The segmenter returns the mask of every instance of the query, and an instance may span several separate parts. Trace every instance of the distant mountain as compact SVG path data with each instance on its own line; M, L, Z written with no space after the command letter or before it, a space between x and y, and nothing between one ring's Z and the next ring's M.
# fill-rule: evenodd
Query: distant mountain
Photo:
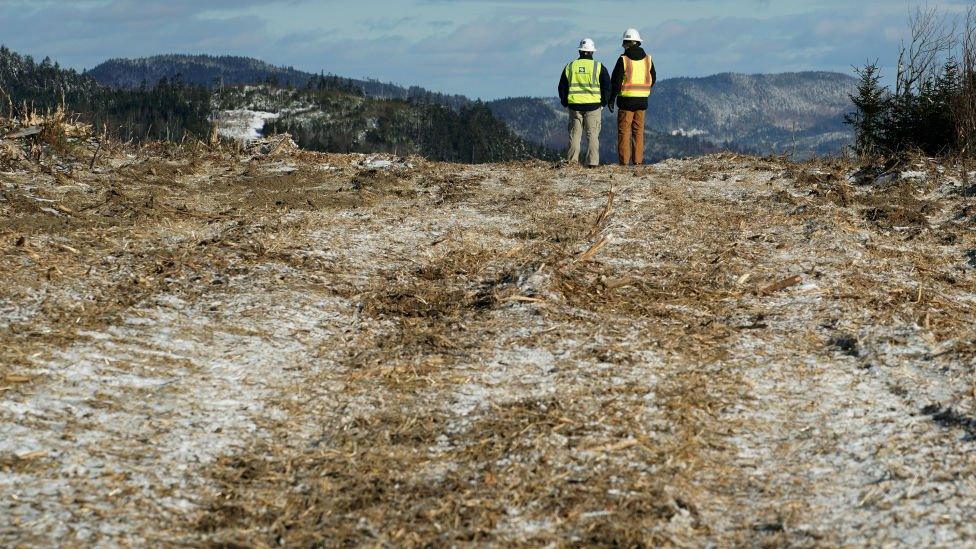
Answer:
M440 94L418 87L406 87L370 80L361 80L329 75L318 75L287 67L278 67L256 59L243 57L196 55L163 55L140 59L112 59L86 72L106 86L125 89L140 88L144 82L151 86L165 79L179 79L187 83L216 89L228 88L218 107L224 110L242 108L271 112L288 111L267 125L266 132L287 131L294 134L302 146L317 150L340 151L396 150L417 152L436 159L515 158L530 154L549 155L551 150L565 148L565 120L557 124L563 131L540 137L535 131L536 117L499 116L499 102L489 103L490 111L512 129L516 135L504 135L486 118L476 102L464 96ZM707 140L676 135L659 135L652 140L647 158L655 160L676 156L695 156L715 151L719 148ZM478 119L492 128L487 132L500 140L496 151L460 152L468 145L446 146L444 138L455 131L454 142L468 143L461 129ZM612 128L608 123L603 140L607 160L615 144ZM283 95L268 93L271 88L290 89L291 107L280 104ZM353 96L392 101L403 101L413 104L385 103L347 99ZM552 110L553 100L537 103L536 108ZM565 119L565 113L558 109L551 113L553 120ZM448 106L461 117L454 116L432 106ZM245 85L256 87L250 92L239 92L232 89ZM411 134L398 139L392 130L396 128ZM345 103L331 99L336 93L347 98ZM425 128L429 138L414 129ZM250 96L247 101L240 101L241 94ZM310 101L318 106L308 107Z
M178 76L186 83L209 87L224 85L255 84L273 80L283 86L304 86L314 75L289 67L278 67L253 58L230 56L182 55L162 55L140 59L111 59L86 72L105 86L134 89L146 84L151 87L163 79L172 79Z
M113 88L132 89L139 88L145 82L151 87L163 79L178 78L187 83L212 88L228 86L270 84L281 87L305 87L312 80L323 76L342 81L343 85L360 90L365 95L376 98L389 99L416 100L458 108L472 103L467 97L436 93L417 86L406 87L374 80L362 80L307 72L290 67L280 67L250 57L170 54L137 59L113 59L103 62L86 73L102 84Z
M843 124L843 115L852 109L848 94L853 91L856 80L848 75L826 72L803 72L769 75L721 74L703 78L678 78L662 80L655 88L647 118L649 158L657 159L675 156L694 156L724 149L763 154L795 151L798 157L839 153L851 140L851 131ZM306 88L311 85L321 87L322 78L328 79L330 88L377 99L403 100L415 103L446 106L457 111L477 103L463 96L441 94L418 87L404 87L393 84L328 75L318 75L288 67L278 67L256 59L241 57L194 55L162 55L140 59L112 59L86 73L106 86L127 89L139 88L144 81L151 86L163 79L181 78L184 82L212 88L246 85L267 85L280 88ZM556 150L565 148L567 116L555 97L538 98L524 97L487 102L491 112L524 140ZM615 116L606 112L601 143L605 159L611 159L615 151Z
M665 151L687 141L677 140L668 147L669 138L689 137L712 146L759 153L792 152L794 147L798 156L838 153L851 141L851 134L842 117L853 108L848 95L853 90L857 80L844 74L824 72L806 72L769 75L722 74L703 78L679 78L663 80L655 87L647 116L649 143L657 142ZM566 114L557 99L553 98L513 98L490 102L489 106L497 116L511 125L522 137L555 148L563 148L566 142ZM603 146L612 152L615 127L614 116L605 112Z
M497 118L505 122L520 136L528 141L541 144L551 149L562 151L566 149L568 141L568 114L556 98L510 98L488 102L487 106ZM666 133L647 127L645 133L645 162L654 162L673 157L694 157L716 152L732 146L724 147L700 137ZM617 148L617 134L616 115L604 109L600 139L601 162L616 162Z
M797 151L811 153L838 152L851 138L850 130L843 122L843 116L852 110L849 94L853 92L857 82L853 77L841 73L821 72L801 72L767 75L721 74L703 78L679 78L663 80L656 86L648 116L650 126L660 131L700 135L714 142L730 142L762 152L791 150L795 138Z

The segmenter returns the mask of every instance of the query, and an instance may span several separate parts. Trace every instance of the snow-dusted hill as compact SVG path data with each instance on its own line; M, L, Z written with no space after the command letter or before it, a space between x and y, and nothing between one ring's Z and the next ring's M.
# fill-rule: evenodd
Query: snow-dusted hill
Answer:
M483 105L473 103L455 110L440 104L369 97L354 90L331 89L314 84L306 87L286 89L269 85L229 87L213 91L213 109L217 112L218 132L222 136L249 142L265 135L289 133L303 149L324 152L388 153L423 156L428 159L470 163L538 158L555 159L555 154L519 137Z
M441 94L415 86L407 87L371 79L359 79L311 73L290 67L276 66L255 58L231 56L191 55L159 55L150 57L134 59L113 59L103 62L86 73L104 85L116 88L139 88L144 82L151 87L161 80L178 78L186 83L211 88L229 86L267 84L283 87L303 87L314 81L324 78L329 82L330 87L354 90L372 98L393 99L420 99L457 108L471 102L467 97Z
M842 118L852 108L848 95L852 92L856 81L843 73L804 72L770 75L723 74L702 78L679 78L660 80L651 98L646 122L651 140L669 140L661 134L673 137L696 137L715 145L761 153L795 151L800 156L838 153L850 141L851 135ZM527 98L506 99L488 103L492 111L525 138L560 149L566 142L566 114L556 98ZM612 153L615 128L615 115L605 111L603 148Z
M849 130L843 123L843 116L852 109L849 94L854 91L856 80L848 75L825 72L804 72L767 75L721 74L704 78L679 78L664 80L656 87L649 111L649 121L652 127L667 132L681 131L698 133L715 142L730 141L765 153L772 149L780 150L791 148L796 138L798 149L813 152L834 152L849 140Z
M647 117L652 158L695 156L721 148L762 153L795 151L798 156L839 153L850 141L851 133L843 123L843 115L852 109L848 95L853 91L855 80L848 75L826 72L801 72L769 75L722 74L701 78L665 78L656 86ZM138 87L144 81L151 85L163 78L179 78L188 83L211 87L261 84L284 88L290 86L300 88L316 83L322 76L288 67L278 67L253 58L198 55L163 55L140 59L115 59L107 61L86 73L105 85L126 88ZM566 141L566 115L555 96L501 99L487 103L493 113L527 141L562 150ZM376 81L326 76L328 86L373 98L402 100L442 105L458 110L475 102L463 96L441 94L417 87L405 87ZM605 158L614 155L615 118L606 112L602 139Z

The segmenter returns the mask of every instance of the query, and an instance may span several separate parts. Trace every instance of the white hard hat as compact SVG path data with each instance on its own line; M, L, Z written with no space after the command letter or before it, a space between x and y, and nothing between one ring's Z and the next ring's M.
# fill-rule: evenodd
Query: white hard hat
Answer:
M583 52L595 52L596 50L595 42L589 38L584 38L579 45L578 51Z
M624 33L623 40L626 41L643 42L639 33L636 29L631 28Z

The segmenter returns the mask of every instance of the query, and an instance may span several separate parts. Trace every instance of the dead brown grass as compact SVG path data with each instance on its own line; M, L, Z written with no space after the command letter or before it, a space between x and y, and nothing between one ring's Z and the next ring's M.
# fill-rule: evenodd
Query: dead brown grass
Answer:
M673 541L659 529L681 511L691 515L693 528L707 532L708 524L697 523L696 500L702 496L693 474L709 454L722 454L722 446L702 433L728 398L733 383L719 383L715 373L689 372L671 379L659 396L666 411L668 437L664 440L643 420L640 403L649 390L637 384L614 389L596 388L553 399L535 399L492 407L490 415L461 431L451 431L450 418L428 411L422 402L407 403L338 425L325 426L317 447L297 452L277 446L256 448L250 458L229 458L220 464L220 495L196 525L220 543L325 545L373 543L416 546L510 540L524 546L561 542L607 546L653 545ZM539 533L524 538L511 528L512 519L540 525Z
M77 330L105 329L164 293L194 304L217 302L234 277L255 293L281 286L342 300L357 321L334 339L307 342L310 356L302 382L270 396L264 406L287 411L286 417L258 418L258 431L240 450L206 466L199 511L162 529L153 541L236 546L402 545L415 546L487 544L526 546L798 545L831 542L791 530L816 510L790 487L738 465L743 433L771 437L755 417L764 413L746 373L762 360L802 378L809 366L782 357L830 357L833 338L868 324L904 327L906 321L947 347L931 363L971 359L971 303L960 297L975 289L962 257L950 262L943 249L976 249L966 224L945 219L965 206L906 181L879 190L849 184L841 164L802 165L725 155L684 164L665 175L617 170L585 177L545 165L479 168L426 164L390 171L363 170L352 158L284 151L273 157L197 146L199 150L145 149L138 159L104 174L79 168L71 176L32 172L4 191L2 206L15 214L0 219L0 267L9 278L0 298L21 304L43 294L44 302L0 334L0 392L11 394L39 387L45 379L28 376L34 357L77 341ZM54 461L0 456L0 469L42 478ZM90 407L115 411L127 405L119 395L94 394ZM473 386L480 405L460 413L459 395ZM793 442L795 433L781 433L770 459ZM265 332L228 327L259 339ZM832 237L857 250L835 249ZM121 160L107 152L104 167Z

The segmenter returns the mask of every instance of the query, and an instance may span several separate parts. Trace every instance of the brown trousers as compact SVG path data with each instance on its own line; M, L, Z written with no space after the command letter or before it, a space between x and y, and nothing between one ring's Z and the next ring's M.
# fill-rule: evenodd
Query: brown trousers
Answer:
M643 165L644 143L644 128L646 111L641 110L635 111L630 111L619 109L617 118L618 122L618 153L620 165L630 165L632 159L635 165Z

